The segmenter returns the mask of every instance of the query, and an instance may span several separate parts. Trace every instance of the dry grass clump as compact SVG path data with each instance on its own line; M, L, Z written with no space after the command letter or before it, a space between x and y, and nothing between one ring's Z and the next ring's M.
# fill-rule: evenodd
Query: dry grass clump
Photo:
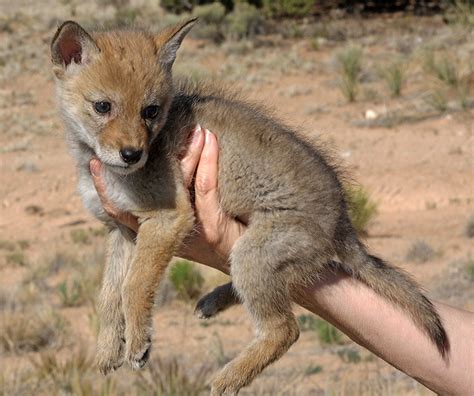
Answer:
M431 289L433 297L447 303L462 307L474 300L474 288L472 287L474 279L474 258L470 256L458 259L457 259L449 263L449 266L443 271L433 280Z
M474 238L474 215L472 215L468 220L468 221L465 228L465 235L469 238Z
M404 82L406 65L402 62L397 60L389 64L382 70L381 69L381 74L386 83L392 97L399 97L401 94Z
M40 264L30 270L25 276L23 280L23 285L35 285L40 288L45 292L53 291L59 298L60 302L63 307L71 307L80 306L86 303L94 300L100 287L104 259L103 250L92 250L84 253L75 255L60 251L43 260ZM65 276L63 280L55 284L49 279L52 275L55 275L64 272Z
M84 291L84 283L75 279L68 279L61 282L57 287L57 293L60 298L62 307L75 307L80 306L87 301L87 295Z
M68 272L67 278L61 282L56 287L56 292L60 299L62 306L67 307L71 307L80 306L89 302L92 303L95 299L99 292L102 276L102 271L103 265L96 262L96 259L92 259L92 262L85 261L81 266L70 269Z
M420 263L424 263L429 261L435 258L436 254L433 248L426 242L422 240L414 242L407 252L406 257L407 261L412 261Z
M0 313L0 351L3 353L15 353L19 354L27 352L35 352L47 348L53 348L58 347L63 344L64 339L66 323L58 314L49 308L45 307L30 307L21 310L9 309L5 310Z
M29 241L25 240L14 241L6 240L0 240L0 250L7 252L5 256L5 260L7 264L17 266L27 266L29 263L27 258L24 252L29 246Z
M73 243L83 245L88 245L92 242L90 237L91 237L87 231L83 229L75 229L70 232L70 236Z
M18 266L26 266L28 262L26 257L24 253L22 252L14 252L6 255L6 260L8 264Z
M339 86L343 94L348 102L354 102L358 92L360 76L362 71L362 49L357 46L351 45L337 54L336 59L340 75L339 82Z
M139 390L139 394L149 394L159 396L173 395L186 396L197 396L209 393L207 382L212 370L211 366L201 365L195 365L193 368L187 367L175 357L167 359L161 359L156 357L148 363L146 371L142 371L138 372L139 380L135 383Z
M57 354L49 352L42 352L38 358L31 360L34 369L33 374L40 385L40 389L47 391L53 389L59 394L88 396L97 395L107 396L116 394L114 382L111 377L105 379L97 377L95 364L88 354L85 346L78 347L69 355L64 359L60 359Z
M450 4L445 13L444 18L448 23L464 25L468 28L474 28L474 2L471 0L453 0L449 2Z
M474 280L474 259L470 258L467 265L467 272L469 277L473 282Z
M15 395L22 396L33 395L37 394L38 386L39 385L31 370L8 367L2 367L0 374L0 395L4 396Z
M424 54L424 69L428 75L432 77L431 86L432 84L431 92L427 101L432 107L440 112L453 108L458 110L472 108L472 100L469 96L472 91L472 87L474 83L474 74L472 62L462 58L461 56L445 51L441 53L435 54L433 50L427 50ZM450 100L457 102L456 105L451 104Z
M28 282L12 289L0 291L0 311L18 311L23 310L29 307L33 307L42 304L45 296L41 286L31 282Z
M460 81L460 74L459 65L452 56L450 56L447 54L442 54L442 56L435 56L434 51L427 51L425 55L424 66L426 71L436 77L440 81L454 88L458 86Z

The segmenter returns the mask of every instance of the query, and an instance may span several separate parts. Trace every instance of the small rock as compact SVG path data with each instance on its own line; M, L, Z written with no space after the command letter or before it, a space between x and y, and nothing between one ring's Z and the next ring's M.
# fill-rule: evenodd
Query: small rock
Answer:
M378 114L373 110L371 109L367 109L365 113L365 119L369 120L373 120L378 118Z

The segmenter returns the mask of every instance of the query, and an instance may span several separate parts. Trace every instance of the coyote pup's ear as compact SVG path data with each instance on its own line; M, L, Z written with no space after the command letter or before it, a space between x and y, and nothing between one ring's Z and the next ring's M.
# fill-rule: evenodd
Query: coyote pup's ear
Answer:
M180 46L182 41L186 35L191 29L197 21L197 18L193 18L172 27L166 29L158 34L154 39L156 45L158 49L158 53L159 61L167 71L170 71L175 60L177 51Z
M66 21L58 29L51 43L51 49L52 61L54 65L65 69L71 64L84 64L95 54L99 53L100 51L93 39L80 25L72 21Z

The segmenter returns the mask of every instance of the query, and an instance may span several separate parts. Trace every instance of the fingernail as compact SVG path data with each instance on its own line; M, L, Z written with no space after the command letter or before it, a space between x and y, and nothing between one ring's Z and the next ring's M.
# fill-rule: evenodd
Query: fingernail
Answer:
M193 132L192 140L192 144L196 144L199 140L200 134L202 133L202 129L200 125L198 124L195 128Z
M205 144L209 144L211 140L211 132L207 129L205 129Z

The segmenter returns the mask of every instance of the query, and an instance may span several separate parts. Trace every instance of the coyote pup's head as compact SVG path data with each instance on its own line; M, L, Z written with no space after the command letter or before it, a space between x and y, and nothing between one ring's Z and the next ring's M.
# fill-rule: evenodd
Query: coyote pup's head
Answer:
M173 95L171 68L182 40L194 24L195 20L190 20L165 30L156 36L142 31L114 31L89 34L77 23L70 21L63 23L54 36L51 46L53 67L60 107L72 140L90 148L101 161L116 173L128 174L142 167L146 162L151 143L165 122Z

